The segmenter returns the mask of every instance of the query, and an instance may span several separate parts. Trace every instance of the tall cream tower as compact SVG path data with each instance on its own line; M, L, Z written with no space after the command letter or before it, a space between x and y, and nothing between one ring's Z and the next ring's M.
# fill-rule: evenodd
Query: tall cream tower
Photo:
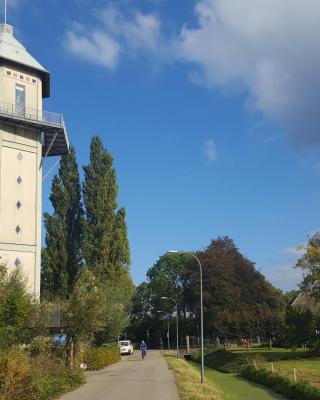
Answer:
M40 291L41 239L42 194L42 166L46 158L52 156L61 156L67 154L69 150L67 134L62 115L42 110L42 99L50 96L50 73L37 62L20 42L14 38L13 27L5 23L0 25L0 254L1 260L11 269L22 269L27 279L30 292L38 298Z

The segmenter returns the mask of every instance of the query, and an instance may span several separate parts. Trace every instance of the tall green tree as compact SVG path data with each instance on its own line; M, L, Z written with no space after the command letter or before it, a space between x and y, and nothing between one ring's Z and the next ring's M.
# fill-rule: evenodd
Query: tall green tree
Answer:
M306 291L312 295L316 299L320 301L320 232L318 232L310 238L306 247L306 252L297 262L295 267L303 269L303 280L300 286L302 290Z
M128 238L127 234L126 213L124 208L120 208L117 212L115 217L114 224L110 246L110 257L109 255L110 262L115 268L117 270L124 268L124 269L128 270L131 262L130 250Z
M86 218L84 249L85 260L88 266L94 270L96 274L107 277L112 269L111 261L112 257L111 244L114 241L113 236L116 216L115 214L117 207L117 194L118 190L115 170L113 166L113 159L111 155L104 147L99 137L93 137L91 142L90 151L90 163L84 167L84 177L83 194Z
M118 187L116 175L111 154L105 149L100 137L92 137L90 149L90 163L84 167L84 175L83 194L86 218L84 248L84 257L87 265L103 285L107 307L106 308L104 330L96 334L96 341L99 343L108 341L118 336L129 323L129 316L131 309L131 299L133 292L133 283L129 274L130 258L130 251L127 233L126 213L124 208L118 209L117 200Z
M45 240L46 246L43 251L42 258L42 267L41 286L43 295L49 297L54 297L67 298L72 291L77 275L82 264L82 243L83 237L84 215L81 197L81 189L80 180L76 158L75 149L71 147L70 153L61 159L58 175L54 177L52 184L50 199L54 210L52 216L48 213L44 213L44 222L46 230L46 235Z

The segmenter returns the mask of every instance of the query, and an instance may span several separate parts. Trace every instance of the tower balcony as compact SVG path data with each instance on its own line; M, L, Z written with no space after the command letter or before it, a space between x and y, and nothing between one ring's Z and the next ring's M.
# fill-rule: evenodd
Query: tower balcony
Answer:
M62 114L24 107L25 108L19 108L15 105L10 103L0 102L0 122L5 122L9 124L26 128L31 128L39 131L39 133L43 133L42 148L42 152L44 157L53 156L62 156L68 154L69 150L69 144L67 132L63 116Z

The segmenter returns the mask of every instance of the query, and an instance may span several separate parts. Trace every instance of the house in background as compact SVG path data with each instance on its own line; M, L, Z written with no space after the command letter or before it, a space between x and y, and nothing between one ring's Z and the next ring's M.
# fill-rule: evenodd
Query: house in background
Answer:
M316 300L307 293L305 292L300 292L296 299L292 302L291 306L296 309L307 310L308 310L314 315L320 315L320 302Z

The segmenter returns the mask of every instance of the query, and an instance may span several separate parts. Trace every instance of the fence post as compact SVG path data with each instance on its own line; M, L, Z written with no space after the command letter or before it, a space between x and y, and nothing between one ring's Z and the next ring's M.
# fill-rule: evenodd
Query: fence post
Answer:
M272 373L274 373L274 367L273 363L271 363Z
M293 369L294 375L294 381L297 382L296 369L296 368Z

